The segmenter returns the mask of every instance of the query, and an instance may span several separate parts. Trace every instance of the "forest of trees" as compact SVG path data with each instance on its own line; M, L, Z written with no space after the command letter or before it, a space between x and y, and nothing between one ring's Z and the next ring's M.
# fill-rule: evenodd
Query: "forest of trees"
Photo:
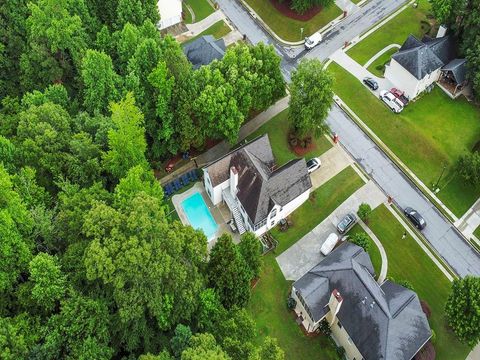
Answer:
M247 233L237 246L228 235L220 238L207 259L207 240L203 234L168 218L162 189L150 169L171 156L194 147L201 148L208 139L225 139L234 144L240 127L250 114L265 109L285 93L285 85L279 68L280 60L272 47L239 45L229 48L222 60L193 71L179 44L170 36L162 37L155 26L158 20L156 0L19 0L0 3L0 194L0 352L3 359L256 359L283 359L283 353L273 338L258 346L254 322L243 308L249 300L251 281L258 276L260 264L259 241Z

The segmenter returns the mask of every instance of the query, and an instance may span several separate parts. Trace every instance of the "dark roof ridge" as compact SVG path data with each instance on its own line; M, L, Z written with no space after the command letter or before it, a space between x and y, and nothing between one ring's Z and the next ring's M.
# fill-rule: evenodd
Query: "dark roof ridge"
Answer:
M288 161L288 162L277 168L270 173L270 177L272 177L287 169L291 166L298 162L304 160L301 158L296 158Z
M371 284L366 283L362 277L357 271L357 270L353 265L352 268L353 272L355 273L359 280L364 286L365 288L385 315L389 318L391 318L391 314L386 299L386 295L381 287L375 280L366 267L362 265L356 261L352 258L352 263L354 260L356 264L360 266L361 269L367 273L367 274L376 285L381 292L381 296L382 294L384 298L378 299L377 295L372 292L370 288Z
M410 304L415 298L415 293L411 292L410 297L404 302L402 306L401 306L396 310L394 314L392 314L392 318L394 319Z
M262 160L259 158L254 154L247 149L243 149L254 165L257 169L258 170L260 170L261 174L264 179L268 179L269 178L271 171L267 164ZM261 166L260 167L256 166L255 161L259 162ZM265 168L268 169L268 170L270 173L264 172Z

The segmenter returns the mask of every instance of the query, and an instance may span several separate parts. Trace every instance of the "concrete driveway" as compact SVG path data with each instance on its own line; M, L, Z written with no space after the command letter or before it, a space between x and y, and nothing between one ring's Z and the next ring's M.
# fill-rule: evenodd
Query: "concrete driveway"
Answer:
M311 173L310 178L311 176L312 187L311 191L313 191L336 175L347 167L353 164L353 159L346 154L342 147L338 145L335 145L319 157L322 163L321 167L317 170Z
M359 205L364 202L369 203L373 210L382 203L386 201L386 197L373 181L369 181L346 200L322 222L288 249L278 256L276 259L284 275L287 280L297 280L309 270L320 262L323 258L320 252L321 247L329 234L336 231L336 225L347 213L352 212L356 213Z

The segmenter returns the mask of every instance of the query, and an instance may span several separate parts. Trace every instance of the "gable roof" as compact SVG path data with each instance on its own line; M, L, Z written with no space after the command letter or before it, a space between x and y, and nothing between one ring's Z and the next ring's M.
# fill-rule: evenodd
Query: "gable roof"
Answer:
M187 58L192 64L194 69L197 69L201 66L210 64L214 60L223 58L226 48L225 44L223 39L215 40L212 35L205 35L207 36L202 36L194 40L183 45L183 50Z
M329 297L334 288L342 294L343 302L337 315L339 320L362 355L366 360L375 359L404 360L412 358L431 336L431 331L425 315L422 310L418 297L414 292L387 280L380 286L373 278L373 267L368 254L361 248L348 242L341 245L292 285L299 291L314 317L313 321L318 321L329 311L328 306Z
M442 70L451 72L457 84L460 84L464 82L466 78L467 67L466 66L466 59L458 59L458 58L453 60L442 68Z
M230 178L230 167L235 167L238 173L237 197L253 223L253 225L265 219L276 203L282 207L312 187L306 164L305 159L295 159L275 170L275 163L268 136L265 134L208 165L205 169L208 173L213 187L219 185Z
M419 80L423 79L427 75L439 69L455 57L455 47L453 39L449 36L433 39L425 36L421 41L412 35L409 36L397 53L392 56L397 62Z

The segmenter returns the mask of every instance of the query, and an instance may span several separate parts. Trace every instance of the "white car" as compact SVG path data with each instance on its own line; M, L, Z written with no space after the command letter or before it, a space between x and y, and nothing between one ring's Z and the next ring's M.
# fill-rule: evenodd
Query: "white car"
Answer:
M403 106L402 102L398 99L390 92L386 90L381 90L379 98L395 113L399 113L403 110Z
M337 234L335 233L331 233L322 245L320 251L324 256L327 256L335 247L338 242L339 238Z
M309 174L316 170L320 168L321 164L321 160L318 158L313 158L309 160L306 162L307 165L308 172Z
M322 34L317 32L308 37L305 38L305 43L304 43L306 50L309 50L313 48L317 45L322 41Z

